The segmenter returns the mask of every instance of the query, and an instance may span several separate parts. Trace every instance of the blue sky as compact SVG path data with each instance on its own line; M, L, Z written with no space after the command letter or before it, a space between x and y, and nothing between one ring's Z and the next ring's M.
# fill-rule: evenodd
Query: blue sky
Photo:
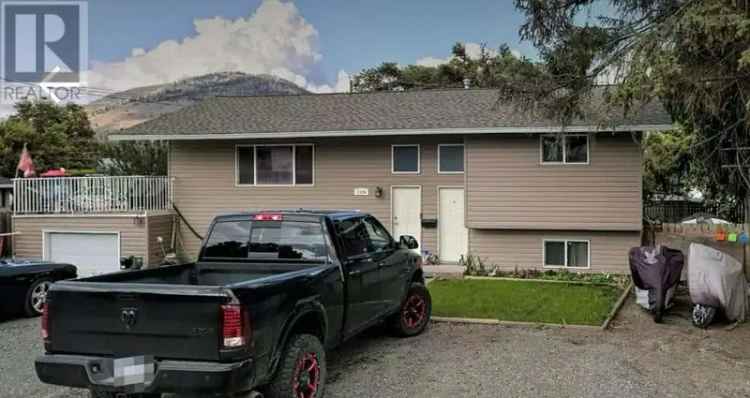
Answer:
M447 57L453 43L457 41L486 43L493 48L504 42L526 54L534 54L530 46L519 41L518 30L523 18L509 0L439 1L416 0L402 1L301 0L294 2L302 17L318 31L318 49L322 56L309 78L319 83L333 83L339 70L355 72L386 60L407 64L426 56ZM260 4L261 0L213 0L209 1L187 0L164 0L156 1L134 0L98 0L89 2L90 24L90 58L95 61L120 61L130 54L133 48L151 49L166 39L181 39L195 34L193 23L195 19L218 17L233 19L250 16Z
M340 70L350 74L383 61L392 61L407 65L425 57L447 58L455 41L485 43L494 48L503 42L529 56L535 53L529 44L520 42L518 31L523 19L509 0L439 1L416 0L404 1L299 0L292 2L299 16L318 33L312 41L318 56L290 67L293 76L302 76L309 85L335 85ZM89 2L89 57L94 67L99 63L120 63L126 61L136 48L149 52L167 40L181 41L197 35L194 21L216 17L228 21L251 17L263 0L163 0L157 1L135 0L97 0ZM153 83L160 79L170 79L175 76L162 76L145 79L144 84ZM264 71L275 66L274 61L256 70L251 68L248 72ZM129 82L113 86L136 85L135 77ZM291 37L292 47L299 38ZM244 49L251 58L252 49ZM195 70L187 70L179 73L189 74ZM286 78L285 73L273 73ZM122 75L110 70L111 75Z

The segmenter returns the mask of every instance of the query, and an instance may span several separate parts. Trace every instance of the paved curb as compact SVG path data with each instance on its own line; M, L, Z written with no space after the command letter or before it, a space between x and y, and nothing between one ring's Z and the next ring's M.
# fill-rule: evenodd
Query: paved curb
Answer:
M432 316L431 320L435 322L456 323L460 323L464 324L468 323L473 324L477 324L498 325L501 321L494 319L488 319L468 318L450 317L446 317Z
M616 317L633 288L634 283L633 284L632 278L630 282L623 292L613 308L610 312L605 320L601 326L601 330L607 330L610 325L612 320Z

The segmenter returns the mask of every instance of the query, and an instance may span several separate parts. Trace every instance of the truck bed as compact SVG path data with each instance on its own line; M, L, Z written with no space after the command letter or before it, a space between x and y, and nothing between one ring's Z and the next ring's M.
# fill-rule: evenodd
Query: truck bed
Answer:
M224 263L212 262L208 263L192 263L137 271L114 273L79 279L76 281L83 282L126 283L145 284L176 285L210 286L228 286L238 283L243 283L272 276L311 268L311 264L286 264L282 263L276 264L250 264Z
M49 324L51 337L47 350L53 353L68 353L122 357L148 354L159 358L201 360L222 360L220 345L220 306L236 300L232 285L247 285L257 282L262 285L271 285L302 276L316 266L308 264L260 264L212 263L189 264L137 271L115 273L56 283L48 296ZM124 324L123 314L127 311L135 311L133 325Z

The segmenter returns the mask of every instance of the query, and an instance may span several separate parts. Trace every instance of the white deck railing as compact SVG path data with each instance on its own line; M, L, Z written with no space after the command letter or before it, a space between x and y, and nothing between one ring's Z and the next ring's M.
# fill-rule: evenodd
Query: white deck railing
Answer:
M171 208L171 193L169 177L161 176L125 176L121 177L72 177L50 178L26 178L14 180L14 193L13 202L15 214L84 214L138 212L152 210L163 210Z

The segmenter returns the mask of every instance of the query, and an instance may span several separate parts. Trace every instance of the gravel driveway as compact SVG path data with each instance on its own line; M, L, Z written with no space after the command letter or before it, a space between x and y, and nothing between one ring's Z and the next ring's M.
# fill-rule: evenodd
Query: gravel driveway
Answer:
M492 397L505 396L554 397L731 397L750 396L750 326L744 325L730 331L723 328L702 331L692 327L684 317L668 316L664 325L656 325L632 303L628 303L610 332L570 330L506 328L496 326L433 324L424 335L409 340L388 337L381 328L376 328L329 354L329 397ZM38 319L0 320L0 398L86 397L81 391L45 385L38 382L33 370L33 359L40 351Z

